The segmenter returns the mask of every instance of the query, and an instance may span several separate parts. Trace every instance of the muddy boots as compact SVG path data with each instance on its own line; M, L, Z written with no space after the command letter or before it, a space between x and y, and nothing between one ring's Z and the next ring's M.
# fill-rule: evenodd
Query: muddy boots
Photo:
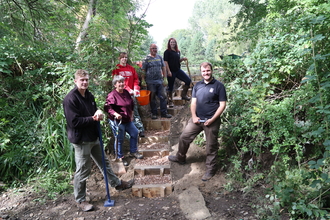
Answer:
M167 91L168 101L169 108L173 108L174 107L173 100L173 92L171 91Z
M191 98L187 96L187 92L189 88L189 86L188 85L184 85L183 88L181 95L182 100L184 100L189 101L190 99Z

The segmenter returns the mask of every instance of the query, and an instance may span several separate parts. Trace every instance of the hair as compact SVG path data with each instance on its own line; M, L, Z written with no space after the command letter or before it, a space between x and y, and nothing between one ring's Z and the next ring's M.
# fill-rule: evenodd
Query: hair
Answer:
M124 81L125 79L126 78L120 75L116 75L113 77L112 84L114 87L116 83L120 81Z
M213 72L213 67L211 63L207 62L203 62L202 64L201 62L200 68L201 70L201 67L205 67L204 68L208 66L210 66L210 67Z
M171 46L170 45L170 41L173 40L176 42L175 48L174 48L176 52L177 52L181 51L178 49L178 45L176 39L174 38L170 38L168 41L167 46L167 50L172 50Z
M89 75L88 71L87 71L83 69L78 69L75 73L75 78L81 77L85 77L85 76Z
M122 57L127 56L127 53L125 52L120 52L119 57L119 59L124 58Z

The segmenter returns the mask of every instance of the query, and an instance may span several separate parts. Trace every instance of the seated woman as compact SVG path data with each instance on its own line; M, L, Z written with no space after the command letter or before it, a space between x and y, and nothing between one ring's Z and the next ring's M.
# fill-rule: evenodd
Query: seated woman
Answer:
M131 96L128 91L124 89L125 84L124 82L125 78L120 75L116 75L113 79L112 83L115 89L108 94L104 107L104 111L108 113L109 124L113 131L114 135L116 135L116 129L118 129L118 135L116 139L115 148L117 158L121 160L126 167L128 165L128 161L124 158L123 147L124 137L126 131L130 136L130 155L138 159L142 159L143 155L139 153L137 148L138 138L138 130L135 126L133 122L133 116L134 102ZM118 123L120 125L117 127Z

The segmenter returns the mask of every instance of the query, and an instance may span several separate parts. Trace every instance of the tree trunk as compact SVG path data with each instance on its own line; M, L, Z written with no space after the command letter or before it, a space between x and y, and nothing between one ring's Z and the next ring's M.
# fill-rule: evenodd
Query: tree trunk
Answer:
M79 46L81 42L85 37L86 39L87 34L87 30L89 26L89 24L92 18L95 14L95 5L97 0L90 0L89 4L89 8L87 12L86 18L81 31L79 35L76 40L75 49L76 51L79 50Z

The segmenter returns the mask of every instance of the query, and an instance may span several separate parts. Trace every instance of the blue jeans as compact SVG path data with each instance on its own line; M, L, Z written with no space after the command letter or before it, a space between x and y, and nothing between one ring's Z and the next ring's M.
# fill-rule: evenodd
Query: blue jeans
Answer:
M134 153L137 151L138 135L138 130L134 124L133 122L123 123L119 125L119 127L116 126L115 122L109 119L109 123L110 127L111 128L116 139L114 145L115 152L117 153L117 158L122 158L124 155L123 148L123 144L126 131L130 136L130 153ZM117 139L116 136L116 129L118 129L118 134ZM118 144L118 149L116 149L116 145Z
M151 90L150 105L152 115L158 115L157 109L157 105L156 94L159 99L160 103L160 108L162 116L163 115L167 114L167 103L166 96L164 90L164 86L161 84L149 84L151 83L147 84L147 88L150 92Z
M167 77L168 83L168 89L166 89L170 92L174 91L173 90L175 79L177 78L182 81L186 83L185 84L186 86L190 86L191 82L191 79L189 77L183 70L179 69L179 70L175 72L171 72L172 74L172 76L171 77Z
M81 202L86 201L86 181L91 172L91 164L92 158L96 164L103 174L104 174L103 168L102 155L99 139L95 141L91 142L84 142L77 144L73 144L75 152L75 156L76 170L74 176L74 195L75 199L78 203ZM119 179L114 173L112 169L109 161L107 157L105 156L106 167L107 171L107 176L110 184L112 188L121 184L121 182Z

